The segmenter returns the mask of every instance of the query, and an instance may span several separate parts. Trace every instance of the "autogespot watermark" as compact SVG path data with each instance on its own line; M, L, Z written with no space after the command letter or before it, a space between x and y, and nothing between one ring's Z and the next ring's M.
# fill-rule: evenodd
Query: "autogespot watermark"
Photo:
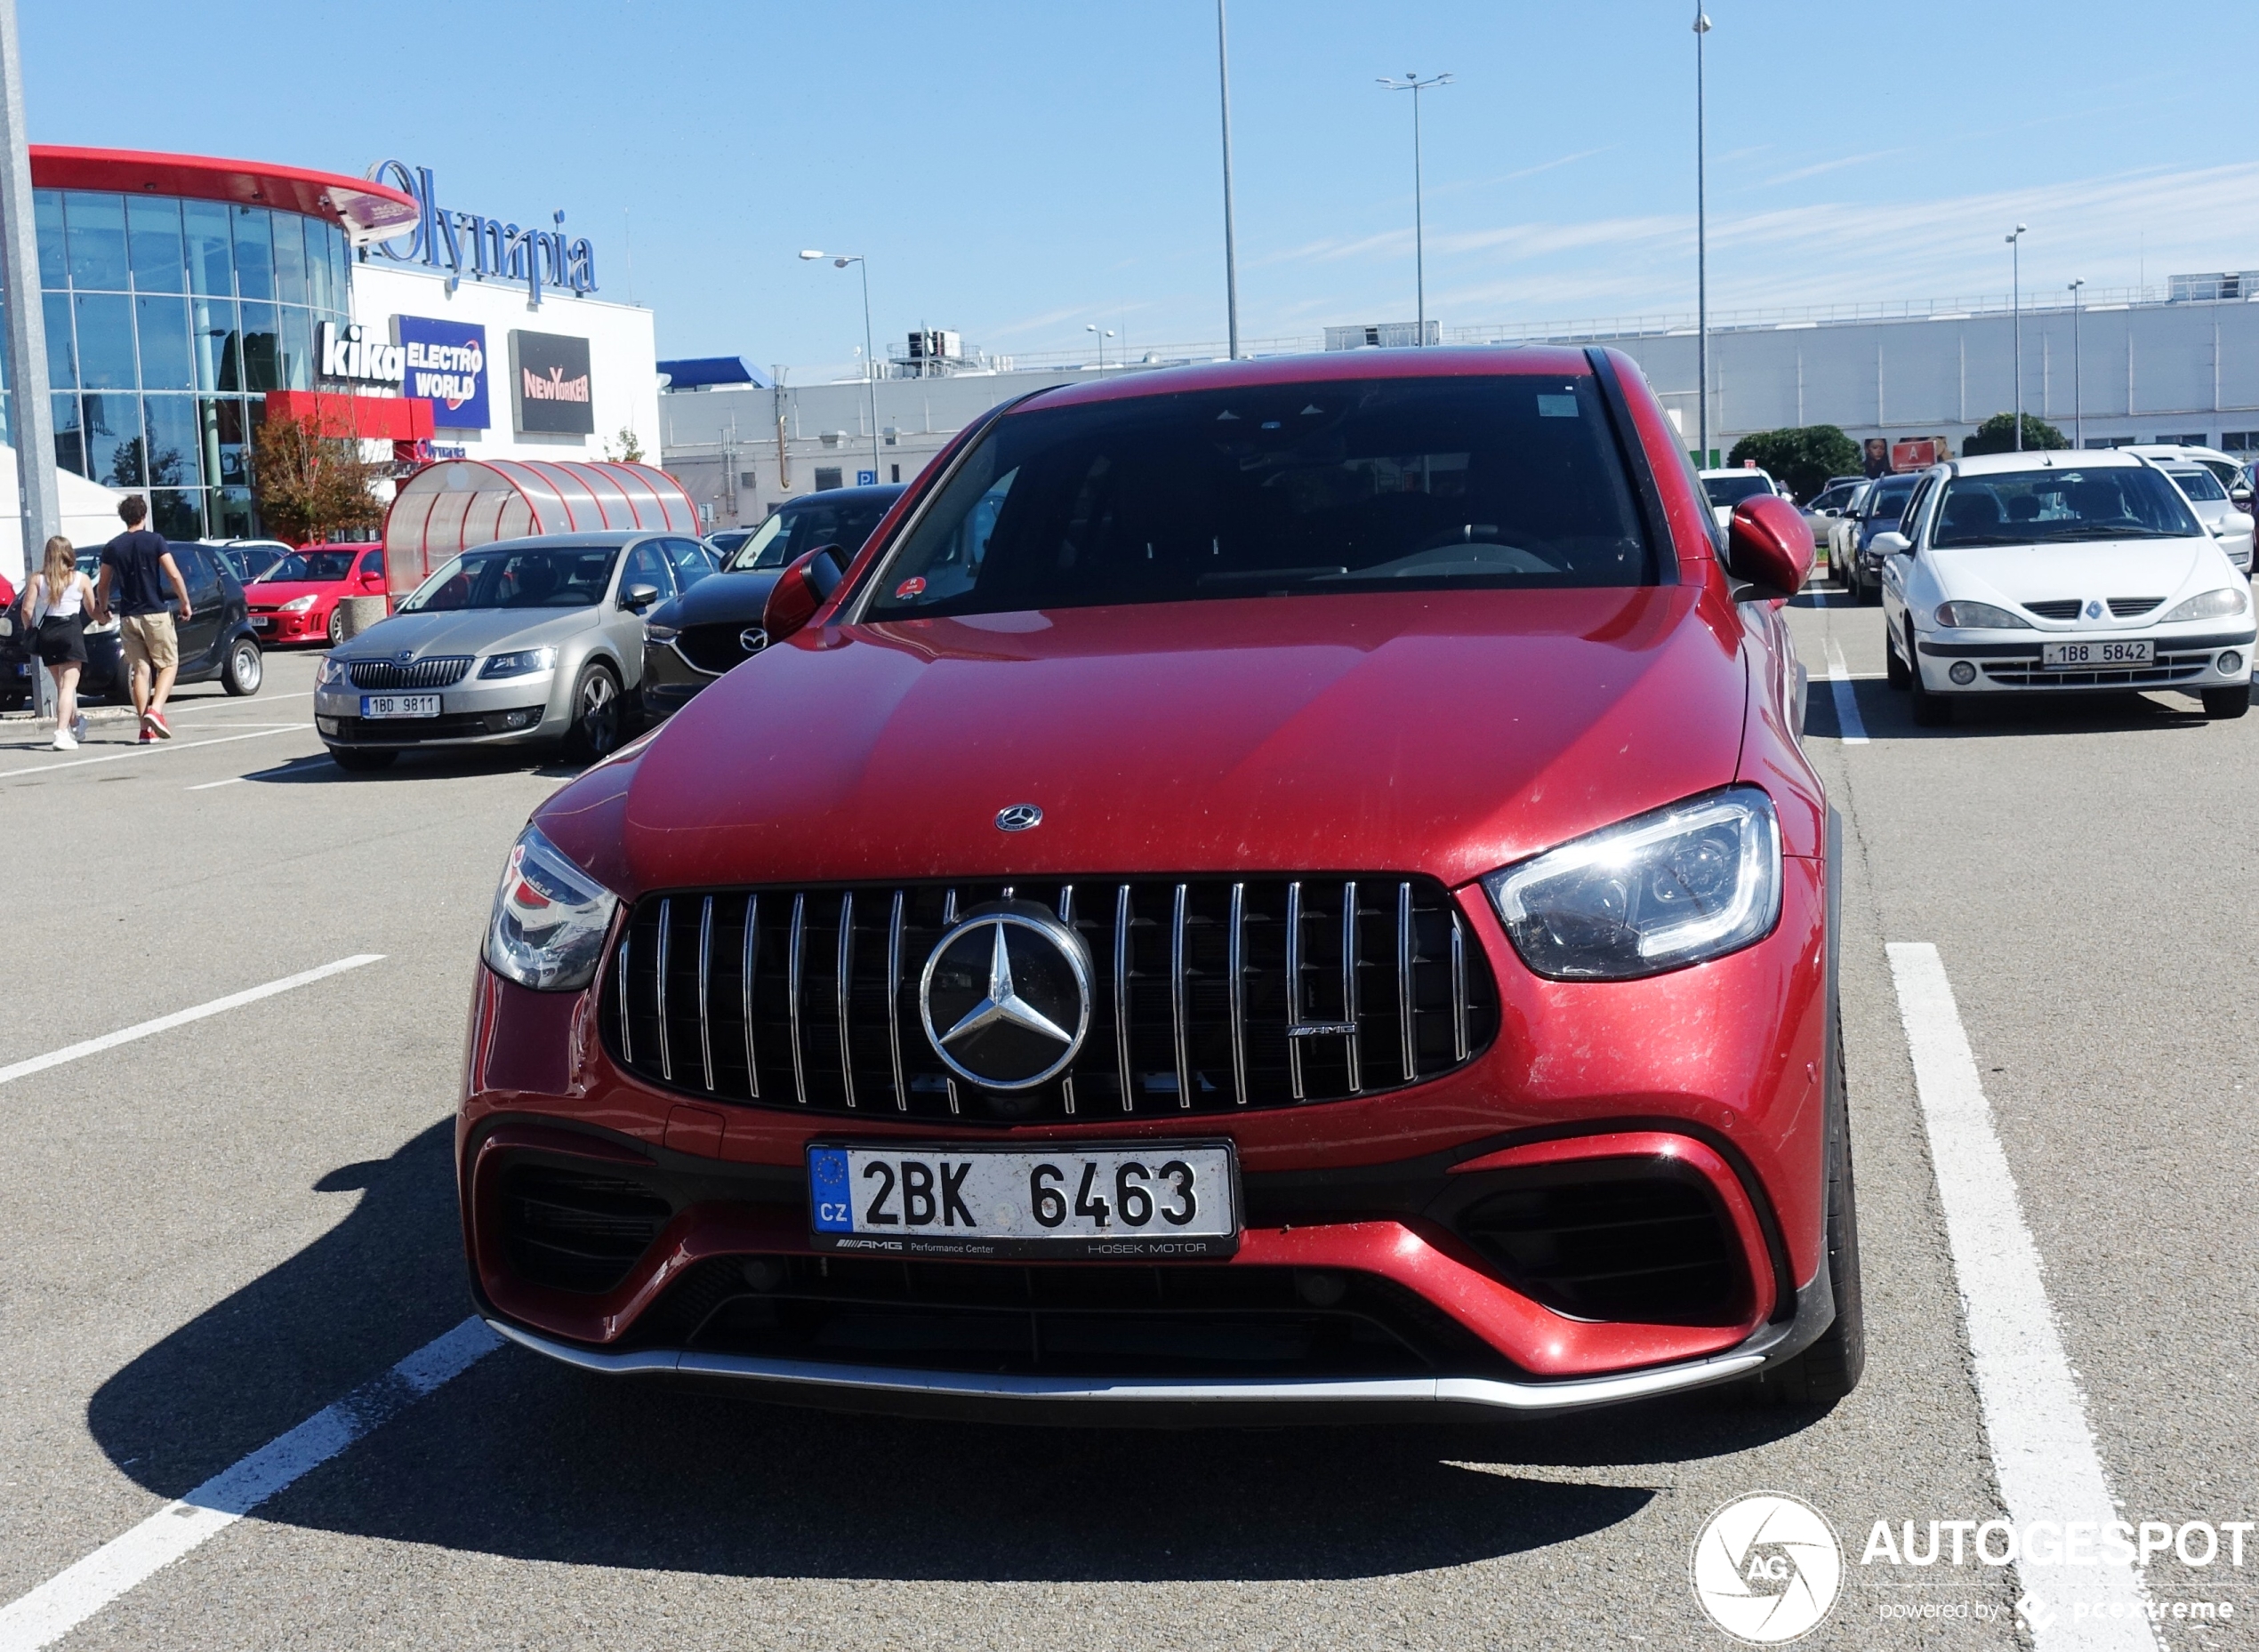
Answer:
M2249 1554L2259 1564L2258 1521L2034 1521L1934 1520L1873 1520L1859 1563L1861 1568L2015 1569L2023 1591L2011 1607L1998 1600L1879 1601L1876 1616L1886 1619L1992 1624L2014 1613L2037 1632L2059 1620L2143 1618L2152 1623L2231 1622L2238 1616L2233 1600L2127 1599L2123 1592L2086 1584L2104 1567L2135 1572L2174 1561L2196 1573L2216 1566L2239 1572ZM1732 1500L1713 1512L1696 1537L1691 1568L1693 1592L1706 1616L1724 1633L1749 1644L1775 1646L1800 1639L1822 1624L1837 1603L1845 1576L1845 1553L1828 1520L1813 1505L1786 1493L1757 1492Z

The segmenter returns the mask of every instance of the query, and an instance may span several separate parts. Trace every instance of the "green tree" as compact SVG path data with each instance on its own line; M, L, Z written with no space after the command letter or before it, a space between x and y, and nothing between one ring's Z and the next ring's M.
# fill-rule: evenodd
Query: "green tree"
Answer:
M2016 415L2004 411L1985 420L1962 446L1964 457L2015 451ZM2030 451L2067 449L2071 445L2059 429L2030 413L2022 414L2022 449Z
M1754 433L1740 439L1728 454L1728 464L1737 466L1751 461L1769 473L1800 501L1808 501L1822 489L1830 477L1860 474L1861 454L1859 445L1831 423L1813 426L1785 428Z
M334 531L376 526L382 521L384 506L371 491L371 485L384 474L384 466L362 460L358 438L326 437L311 419L269 419L255 428L252 480L255 499L267 532L293 542L325 540Z

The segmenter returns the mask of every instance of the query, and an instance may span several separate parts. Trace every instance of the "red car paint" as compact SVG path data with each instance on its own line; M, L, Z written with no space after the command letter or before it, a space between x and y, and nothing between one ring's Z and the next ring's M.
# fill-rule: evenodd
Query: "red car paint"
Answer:
M390 608L382 547L348 545L309 545L296 554L301 557L350 557L353 559L333 579L261 578L244 587L251 622L263 644L324 643L329 640L333 615L338 603L347 597L373 596L385 597ZM310 597L310 606L294 612L285 612L287 603Z
M643 891L900 879L1399 870L1443 881L1498 983L1501 1031L1484 1053L1440 1079L1379 1095L1201 1119L1201 1135L1229 1135L1248 1177L1426 1162L1447 1183L1539 1165L1664 1164L1702 1179L1724 1213L1747 1277L1732 1323L1690 1325L1574 1319L1518 1293L1450 1229L1415 1215L1248 1229L1229 1266L1327 1268L1388 1279L1416 1294L1533 1379L1593 1376L1724 1352L1787 1316L1822 1272L1829 1000L1828 805L1798 746L1802 679L1770 590L1739 591L1716 555L1708 507L1637 368L1612 356L1677 562L1678 582L1654 587L1249 598L844 625L834 617L953 461L937 458L805 627L692 702L655 736L560 790L535 817L551 840L630 903ZM494 1171L514 1151L631 1166L661 1154L798 1175L811 1138L1063 1142L1183 1137L1170 1119L910 1130L880 1114L815 1118L785 1105L691 1104L622 1070L599 1035L595 995L527 991L479 969L456 1137L466 1243L484 1303L501 1319L592 1350L626 1338L669 1284L704 1256L812 1255L805 1223L723 1200L680 1211L615 1288L588 1295L530 1283L511 1264ZM1777 808L1785 856L1780 922L1756 945L1675 973L1607 984L1543 980L1521 963L1477 878L1627 816L1738 782L1763 787ZM1591 374L1581 351L1405 351L1233 365L1045 394L1041 407L1214 387L1421 375ZM1802 582L1792 541L1760 510L1734 523L1736 565ZM1000 803L1041 804L1040 831L999 833Z

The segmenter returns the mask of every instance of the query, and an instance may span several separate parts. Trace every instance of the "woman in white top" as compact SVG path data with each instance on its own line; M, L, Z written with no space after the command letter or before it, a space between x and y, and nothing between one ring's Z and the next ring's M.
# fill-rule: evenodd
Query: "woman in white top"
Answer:
M53 679L58 700L54 750L74 750L85 728L76 709L76 686L87 656L84 631L87 611L97 603L91 581L76 566L74 548L68 539L59 535L47 540L43 568L29 580L20 601L19 613L33 628L35 649Z

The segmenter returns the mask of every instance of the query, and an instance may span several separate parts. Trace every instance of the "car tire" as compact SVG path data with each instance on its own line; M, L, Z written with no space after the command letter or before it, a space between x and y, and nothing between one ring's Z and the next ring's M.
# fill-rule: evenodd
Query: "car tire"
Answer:
M376 772L390 767L399 754L396 750L359 749L332 746L328 748L332 759L342 768L350 772Z
M1927 690L1915 660L1915 639L1909 625L1905 639L1913 720L1918 726L1935 727L1949 726L1953 718L1953 704L1950 698Z
M1906 691L1911 686L1912 675L1909 662L1901 656L1886 634L1885 656L1885 681L1889 689Z
M2251 692L2247 685L2239 685L2200 691L2206 717L2215 720L2226 720L2244 717L2250 709Z
M608 755L622 743L626 710L617 680L607 666L593 662L584 667L575 681L571 700L571 718L566 738L567 749L577 758L593 761Z
M220 676L225 694L237 697L254 695L263 681L263 657L255 641L245 637L230 646Z
M1799 1353L1759 1375L1756 1385L1758 1396L1773 1404L1794 1407L1828 1406L1845 1399L1857 1386L1863 1373L1865 1349L1855 1188L1839 1010L1837 1011L1829 1110L1829 1137L1825 1234L1828 1272L1836 1313L1828 1329Z
M334 648L341 646L344 639L342 609L342 605L334 605L329 617L326 632L326 640L328 647Z

